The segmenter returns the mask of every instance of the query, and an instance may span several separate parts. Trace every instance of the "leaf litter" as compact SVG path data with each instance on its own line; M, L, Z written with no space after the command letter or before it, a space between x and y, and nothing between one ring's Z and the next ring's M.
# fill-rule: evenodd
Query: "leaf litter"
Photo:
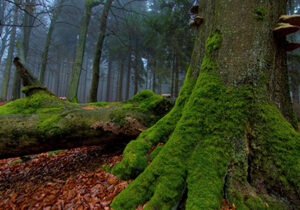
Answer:
M47 210L74 209L78 210L85 209L101 209L108 210L110 204L115 196L125 189L131 181L126 181L120 180L115 176L102 169L101 166L107 165L111 167L122 159L121 155L122 150L111 152L107 152L106 149L98 146L90 146L66 150L61 150L35 155L19 158L12 158L0 160L0 209L22 209L43 209Z

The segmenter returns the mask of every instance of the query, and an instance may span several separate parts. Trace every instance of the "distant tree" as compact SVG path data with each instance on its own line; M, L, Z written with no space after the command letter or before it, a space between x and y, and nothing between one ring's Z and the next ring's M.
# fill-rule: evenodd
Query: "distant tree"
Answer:
M50 18L51 20L47 35L43 53L42 57L42 61L40 73L40 81L43 85L44 81L45 73L46 69L48 56L50 44L51 44L52 35L54 30L55 25L59 16L61 12L63 1L64 0L58 0L57 4L55 5L54 5L52 17Z
M14 52L15 45L16 31L16 27L12 27L12 29L10 33L10 38L8 51L5 68L2 86L2 90L1 95L2 100L7 100L7 93L9 81L11 70L12 61ZM14 12L13 25L17 25L18 19L18 6L15 5L14 8ZM15 4L19 3L18 2L18 0L14 0Z
M91 102L95 102L97 101L98 89L99 82L100 68L100 61L102 53L103 44L105 36L106 30L107 20L111 4L112 4L113 0L106 0L102 13L102 15L100 21L100 30L98 36L98 38L95 51L93 65L93 69L92 82L90 92L90 97L89 101Z
M70 82L68 90L68 98L70 101L77 102L77 97L79 81L82 68L83 59L85 51L86 37L91 16L92 10L92 8L98 5L103 1L101 0L86 0L85 3L85 10L81 20L79 36L77 44L76 53L74 64L73 68Z

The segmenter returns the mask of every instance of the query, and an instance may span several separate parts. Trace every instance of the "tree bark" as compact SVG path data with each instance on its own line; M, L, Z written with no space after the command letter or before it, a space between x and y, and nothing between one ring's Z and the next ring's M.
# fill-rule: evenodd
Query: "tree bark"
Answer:
M90 19L92 11L92 8L98 5L101 1L97 0L89 1L91 0L86 0L85 7L85 11L82 17L81 22L80 28L79 37L77 44L75 59L73 68L72 70L71 79L68 90L68 96L67 96L70 101L77 102L77 97L79 81L82 67L83 59L85 51L86 36Z
M178 97L179 89L179 62L177 56L175 56L175 85L174 96L177 97Z
M123 81L124 77L123 79L124 75L123 77L124 73L124 59L121 58L120 65L119 81L118 82L118 94L117 99L118 101L122 101L123 83Z
M16 31L16 27L13 27L11 32L10 35L10 39L8 53L5 68L2 87L1 97L3 100L7 100L7 95L8 87L10 76L12 60L14 51L15 43ZM18 8L19 7L15 6L14 13L13 25L16 25L18 20Z
M147 90L141 92L130 100L127 104L121 103L103 103L83 104L71 103L61 100L45 87L41 86L40 81L33 77L30 71L24 67L18 58L15 58L14 63L21 76L22 83L24 87L22 90L27 96L0 107L0 158L19 156L65 148L70 148L85 145L122 144L135 137L142 131L155 122L168 112L172 105L168 100ZM152 101L151 106L147 106L147 101Z
M51 44L51 40L55 25L58 18L61 12L61 9L63 2L62 0L59 0L57 7L57 8L54 12L53 16L51 19L51 21L49 29L47 34L46 41L42 57L42 64L40 72L40 80L43 85L44 81L44 80L47 63L49 49Z
M22 59L26 62L27 57L29 48L29 42L32 29L32 27L34 24L35 19L33 15L35 3L35 0L26 0L25 7L25 12L23 22L24 27L23 28L23 38L22 45L19 49ZM18 71L15 71L14 79L13 81L12 100L19 98L20 98L20 91L21 85L20 76L18 73Z
M90 92L90 102L95 102L97 101L98 89L99 82L100 68L100 63L102 51L103 44L105 36L106 31L107 19L109 12L110 7L113 1L114 0L107 0L104 6L102 14L100 21L100 30L98 36L93 64L93 68L92 81Z
M111 85L112 69L112 62L110 56L108 59L108 67L107 80L106 95L106 101L110 101L111 89L110 90Z
M126 91L126 100L130 99L129 98L130 91L130 87L131 71L131 52L130 50L128 58L127 71L127 76Z
M175 105L171 112L149 129L140 134L137 140L130 142L124 150L123 160L114 167L112 171L121 178L137 178L112 201L111 208L116 210L136 209L140 204L145 209L175 209L185 193L184 205L186 209L220 209L224 200L238 209L293 209L300 205L300 180L298 174L298 164L300 160L300 134L284 119L283 115L290 120L291 104L289 93L286 63L286 54L281 43L273 35L273 28L277 25L279 17L284 14L286 1L222 0L200 1L198 14L205 19L198 29L194 49L186 79ZM193 86L188 79L198 74L200 68L200 73ZM167 119L172 113L178 113L177 118ZM184 108L178 109L184 95ZM188 93L186 86L191 85L193 89ZM166 128L170 131L161 136ZM165 122L172 123L172 119L176 124L164 124ZM158 147L151 153L153 146ZM163 147L160 143L166 143Z
M138 68L139 56L137 51L137 47L135 51L135 55L134 70L134 96L138 91Z

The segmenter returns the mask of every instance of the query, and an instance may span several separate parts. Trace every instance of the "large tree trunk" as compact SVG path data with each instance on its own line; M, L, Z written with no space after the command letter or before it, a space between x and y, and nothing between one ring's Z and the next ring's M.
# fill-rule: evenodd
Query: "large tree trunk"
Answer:
M89 101L91 102L95 102L97 101L98 89L99 82L100 68L100 63L102 51L102 48L105 36L106 31L107 19L109 12L110 7L113 1L114 0L107 0L104 6L102 14L100 21L100 29L96 46L95 54L93 63L93 67L92 82L90 92L90 97Z
M10 39L8 53L5 68L2 87L1 97L3 100L7 100L7 94L9 82L10 77L11 67L13 56L15 44L16 31L16 27L13 27L10 34ZM13 25L16 25L18 20L18 8L19 7L15 6L14 13Z
M85 5L85 11L82 17L81 22L80 28L79 37L77 44L75 59L74 64L72 71L71 79L68 90L68 98L70 101L77 102L77 97L79 81L82 68L83 60L84 55L85 51L86 36L92 11L92 8L100 4L101 0L86 0Z
M127 103L107 103L79 104L66 102L61 100L41 84L20 62L17 57L14 62L19 73L24 87L22 90L27 97L19 99L0 107L0 158L24 155L63 148L75 147L85 145L122 144L135 137L140 133L159 119L171 108L171 102L159 96L148 90L140 92ZM147 103L151 101L150 105Z
M49 29L47 34L46 41L44 49L42 56L42 64L40 74L40 80L42 84L44 83L46 67L47 65L48 54L51 42L52 35L54 30L54 27L58 18L60 14L63 2L62 0L59 0L57 7L57 8L54 12L53 16L51 19L51 21Z
M116 210L134 209L139 205L146 204L144 209L171 209L177 206L185 193L184 205L186 209L220 209L223 199L235 205L237 209L296 209L300 204L299 194L300 190L299 164L300 158L300 135L285 119L291 120L291 103L289 93L286 63L286 54L280 42L273 35L273 29L276 25L280 16L285 13L285 1L227 0L206 0L200 2L199 13L204 19L203 24L198 28L196 40L189 70L173 110L149 129L140 134L136 140L129 143L124 152L123 160L113 168L112 172L122 178L138 177L112 201L111 207ZM160 146L149 155L151 148L161 142L166 145ZM192 85L199 68L199 62L201 62L200 72L196 84ZM148 160L152 162L147 166Z

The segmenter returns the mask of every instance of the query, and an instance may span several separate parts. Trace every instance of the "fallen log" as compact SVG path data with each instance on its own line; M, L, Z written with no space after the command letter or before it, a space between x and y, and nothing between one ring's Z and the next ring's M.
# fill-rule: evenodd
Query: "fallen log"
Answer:
M105 102L100 102L85 104L72 103L62 100L49 91L47 87L43 87L22 64L19 59L15 59L14 62L17 68L21 73L22 80L24 87L22 90L27 97L18 99L0 107L0 158L4 158L16 156L20 156L65 148L69 148L87 145L108 145L123 144L136 137L141 132L153 124L170 110L172 103L167 99L148 90L141 91L127 102L117 102L113 103Z

